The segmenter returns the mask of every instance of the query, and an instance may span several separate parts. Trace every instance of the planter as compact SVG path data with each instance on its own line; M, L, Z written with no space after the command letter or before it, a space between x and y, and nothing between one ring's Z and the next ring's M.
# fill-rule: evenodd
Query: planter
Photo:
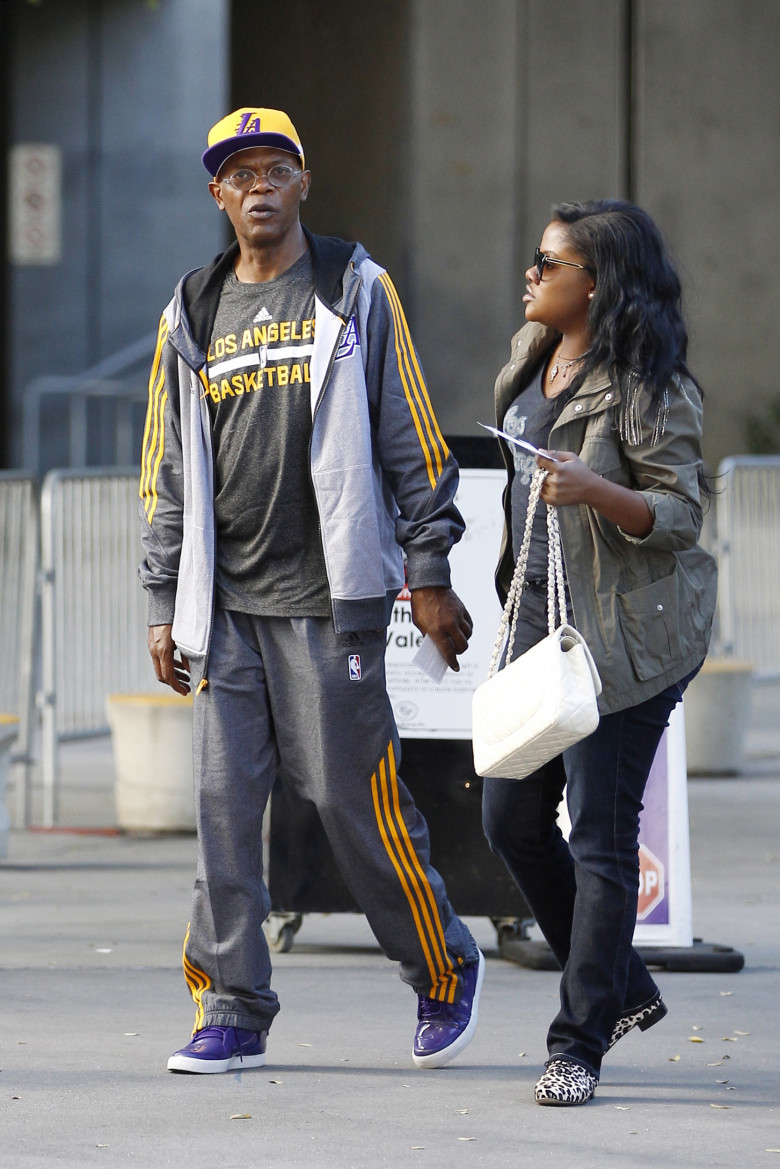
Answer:
M115 792L118 827L131 831L195 831L192 756L192 699L174 695L142 694L111 695L107 700L107 713L112 736L116 775Z
M7 783L10 766L11 748L18 735L18 727L19 721L17 717L9 714L0 714L0 859L4 858L8 852L10 817L7 806Z
M721 775L737 775L742 767L745 735L749 724L753 673L752 663L725 658L708 658L685 692L684 705L686 736L687 766L688 774Z

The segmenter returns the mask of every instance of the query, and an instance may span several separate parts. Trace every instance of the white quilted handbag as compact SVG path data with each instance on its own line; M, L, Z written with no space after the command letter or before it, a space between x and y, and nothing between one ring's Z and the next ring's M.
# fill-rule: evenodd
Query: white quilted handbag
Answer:
M603 686L586 641L574 627L565 623L566 607L561 540L556 508L547 506L548 544L548 636L512 662L511 658L529 551L533 519L546 471L537 467L532 480L523 540L489 666L488 679L475 690L472 702L472 739L475 770L479 776L522 779L595 730L599 722L597 699ZM495 672L508 626L507 665ZM556 609L560 614L560 624L556 624Z

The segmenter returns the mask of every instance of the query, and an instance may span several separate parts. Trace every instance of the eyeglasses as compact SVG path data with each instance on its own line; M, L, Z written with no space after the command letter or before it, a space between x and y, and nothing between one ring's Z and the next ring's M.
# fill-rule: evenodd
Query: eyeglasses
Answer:
M534 254L534 261L539 281L542 281L545 266L550 265L563 265L590 271L591 269L584 265L551 257L542 251L537 247Z
M302 171L285 164L274 164L266 170L256 171L247 167L243 167L216 181L227 184L239 191L249 191L262 179L277 189L288 186Z

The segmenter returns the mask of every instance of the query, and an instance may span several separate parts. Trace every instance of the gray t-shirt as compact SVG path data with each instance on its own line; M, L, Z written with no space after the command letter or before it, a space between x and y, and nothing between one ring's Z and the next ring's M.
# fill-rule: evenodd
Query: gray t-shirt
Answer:
M216 574L217 600L221 607L265 616L327 616L331 611L319 520L309 466L309 447L312 429L310 366L314 335L314 290L311 259L308 252L280 277L265 283L240 283L232 270L225 278L212 334L207 366L215 464Z
M525 389L517 396L506 412L502 427L508 435L525 439L538 448L546 449L555 416L555 400L545 398L542 389L543 364ZM537 460L533 454L510 444L514 463L514 474L511 487L512 540L515 559L519 554L525 526L531 481ZM547 533L546 506L540 501L535 512L526 575L526 579L547 578Z
M544 397L542 381L545 366L543 362L530 382L509 407L504 417L503 428L507 434L524 438L538 448L548 449L549 436L561 403ZM536 467L536 456L510 444L514 463L514 474L511 485L512 546L515 559L519 554L524 533L532 475ZM523 591L513 659L547 634L546 587ZM545 581L548 574L547 558L548 553L547 507L540 499L534 516L525 581ZM569 590L566 584L567 620L573 622Z

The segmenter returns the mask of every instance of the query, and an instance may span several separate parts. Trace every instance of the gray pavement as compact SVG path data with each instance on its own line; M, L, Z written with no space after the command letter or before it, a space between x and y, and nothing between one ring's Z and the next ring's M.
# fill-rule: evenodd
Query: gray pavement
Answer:
M777 1000L780 959L780 702L777 689L757 690L743 771L737 778L689 781L694 934L735 947L745 953L746 967L740 974L658 974L671 1014L647 1034L632 1033L606 1058L597 1098L583 1109L542 1109L532 1102L532 1088L545 1055L545 1030L556 1008L558 975L522 969L497 957L495 932L486 918L468 920L488 959L478 1033L468 1050L447 1070L419 1072L409 1062L415 1003L358 915L307 916L292 951L275 959L275 984L284 1005L270 1037L268 1065L255 1071L208 1077L173 1076L164 1070L168 1053L186 1041L193 1015L179 967L195 854L193 837L105 835L114 823L111 752L106 740L65 748L62 822L77 831L12 833L10 855L0 868L3 1012L0 1083L0 1164L6 1168L109 1166L277 1169L385 1166L547 1166L551 1168L780 1166L780 1013Z

